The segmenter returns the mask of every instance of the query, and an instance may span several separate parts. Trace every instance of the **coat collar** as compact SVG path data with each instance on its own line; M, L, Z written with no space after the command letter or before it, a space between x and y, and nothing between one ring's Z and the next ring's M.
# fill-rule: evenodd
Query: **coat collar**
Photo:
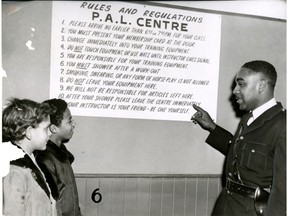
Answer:
M43 177L42 173L40 171L33 162L30 157L26 154L25 154L23 158L21 158L14 160L11 161L10 164L13 165L25 168L27 168L31 169L31 174L32 176L36 181L41 188L45 191L46 195L50 198L50 192L47 186L47 184L44 178Z
M270 120L279 113L285 111L285 110L282 105L282 104L278 102L276 105L267 110L251 123L252 124L247 127L247 129L241 134L245 134L260 127L264 125L265 122Z
M74 159L74 158L73 154L68 151L64 144L61 144L59 148L55 143L53 143L50 139L47 144L47 148L46 151L48 151L52 153L59 161L64 162L67 158L71 164L73 163Z

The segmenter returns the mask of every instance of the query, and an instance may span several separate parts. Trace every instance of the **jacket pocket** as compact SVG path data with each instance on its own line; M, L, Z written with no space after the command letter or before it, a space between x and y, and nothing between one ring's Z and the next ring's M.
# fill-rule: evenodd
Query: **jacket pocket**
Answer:
M265 172L267 167L268 147L265 143L261 143L248 141L244 144L242 151L241 159L240 164L243 168L246 168L250 170L255 171L259 173Z

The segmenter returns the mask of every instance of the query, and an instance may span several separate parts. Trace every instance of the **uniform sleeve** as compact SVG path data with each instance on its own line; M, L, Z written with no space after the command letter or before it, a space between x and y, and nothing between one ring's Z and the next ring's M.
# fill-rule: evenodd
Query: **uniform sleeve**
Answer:
M265 212L265 216L275 215L279 216L286 215L286 123L287 122L283 123L279 131L281 133L279 133L275 147L273 167L273 179L271 191L268 202L267 208Z
M25 206L27 206L27 202L29 202L27 190L27 178L26 180L23 174L17 171L11 171L8 175L3 178L3 190L4 194L3 199L3 211L4 215L17 216L25 214Z
M228 131L217 125L216 126L216 127L209 135L206 140L206 144L207 143L222 153L222 154L227 155L229 149L230 141L233 137L233 135Z

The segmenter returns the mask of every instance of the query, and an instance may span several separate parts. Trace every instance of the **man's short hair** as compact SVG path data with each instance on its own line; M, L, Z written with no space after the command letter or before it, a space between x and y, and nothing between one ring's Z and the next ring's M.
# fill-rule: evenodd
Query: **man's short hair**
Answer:
M257 60L249 62L248 62L243 65L242 68L247 68L253 71L254 72L258 72L263 73L264 76L268 79L268 83L274 88L276 84L277 78L277 73L273 65L265 61Z

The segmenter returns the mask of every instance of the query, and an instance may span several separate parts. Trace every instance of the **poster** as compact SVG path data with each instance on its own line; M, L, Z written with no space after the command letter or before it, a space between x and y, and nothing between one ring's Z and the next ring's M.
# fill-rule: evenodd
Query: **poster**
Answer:
M221 28L221 16L213 14L123 2L92 2L78 1L74 2L60 1L53 1L52 8L50 98L61 98L68 102L71 112L76 116L89 116L108 117L188 121L195 112L192 106L194 104L199 105L209 112L212 118L216 121L219 68Z

